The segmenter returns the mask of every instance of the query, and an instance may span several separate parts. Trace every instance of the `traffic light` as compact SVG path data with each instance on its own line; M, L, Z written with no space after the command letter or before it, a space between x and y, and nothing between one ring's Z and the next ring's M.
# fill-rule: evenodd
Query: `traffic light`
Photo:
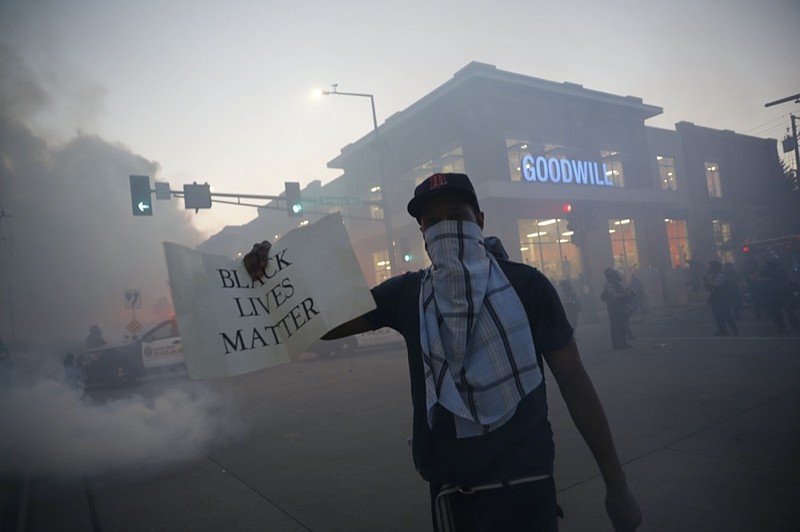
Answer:
M135 216L152 216L152 201L149 176L137 175L130 175L131 202L132 208L132 214Z
M400 241L400 246L401 255L403 262L408 263L412 262L415 259L411 250L409 240L406 238L402 238Z
M581 245L584 241L584 234L580 216L580 212L574 212L571 204L564 204L561 209L565 214L565 218L567 222L566 228L571 240L574 245Z
M210 184L197 184L196 182L192 184L183 184L185 209L190 209L211 208L212 201L211 199Z
M572 205L568 203L567 204L563 204L562 209L565 218L567 222L567 230L574 232L578 230L577 223L577 219L576 215L572 211Z
M299 182L285 182L285 197L287 204L287 212L289 216L303 216L303 206Z

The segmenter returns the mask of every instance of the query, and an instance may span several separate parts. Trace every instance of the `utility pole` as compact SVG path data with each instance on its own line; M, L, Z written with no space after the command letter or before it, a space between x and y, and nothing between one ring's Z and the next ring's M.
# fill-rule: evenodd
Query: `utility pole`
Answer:
M795 174L796 177L800 176L800 149L798 136L796 122L798 119L794 114L790 113L790 118L794 143L795 163L796 163ZM767 103L766 102L765 107L769 107L775 105L791 101L795 103L800 103L800 93Z
M800 176L800 149L797 144L800 144L800 140L798 137L796 122L798 119L794 114L790 114L792 133L794 140L794 148L796 167L796 176Z

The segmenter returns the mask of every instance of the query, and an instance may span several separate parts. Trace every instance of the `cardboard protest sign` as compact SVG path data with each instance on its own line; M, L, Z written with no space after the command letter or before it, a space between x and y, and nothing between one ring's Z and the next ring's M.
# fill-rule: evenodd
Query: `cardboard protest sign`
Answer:
M272 245L263 279L252 281L241 260L206 254L169 242L164 243L168 273L189 375L193 380L237 375L289 362L333 327L373 309L375 305L358 264L340 214L336 213L327 216L313 224L291 231Z

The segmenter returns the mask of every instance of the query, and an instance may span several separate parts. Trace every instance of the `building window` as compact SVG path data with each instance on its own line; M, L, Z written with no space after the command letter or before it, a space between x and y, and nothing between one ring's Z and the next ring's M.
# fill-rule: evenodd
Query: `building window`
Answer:
M392 276L390 261L388 259L388 251L373 252L373 265L374 267L376 284L380 283L388 279Z
M660 186L662 190L668 190L673 191L677 190L677 183L674 158L660 155L656 156L659 173Z
M625 183L624 174L621 155L616 151L601 150L601 155L602 161L605 166L606 177L613 182L613 186L618 187L624 187Z
M566 230L566 220L560 219L525 219L518 221L518 225L520 240L520 250L523 262L531 265L537 268L553 281L566 279L577 278L581 272L581 267L577 247L571 243L570 237L572 233Z
M709 197L714 198L721 198L722 196L721 184L719 166L716 162L705 162L705 171L707 183Z
M382 189L378 184L369 188L369 192L368 197L370 201L369 209L370 213L370 218L379 220L383 220L383 209L380 205L382 198Z
M684 257L692 256L689 245L687 226L686 220L674 219L666 218L665 223L672 268L683 267Z
M463 149L460 145L443 154L417 167L408 174L404 175L402 179L407 179L414 182L414 186L418 185L426 178L436 173L465 173L465 169L463 153Z
M521 181L523 174L522 163L522 158L530 153L529 143L526 141L515 139L508 139L507 137L506 142L509 168L512 181Z
M734 248L734 244L731 238L731 234L730 223L726 221L716 220L712 220L712 225L716 250L719 258L722 263L733 262L734 260L733 252Z
M639 265L638 248L634 221L630 219L608 220L608 230L612 248L612 252L614 263L614 268L626 272L637 269Z

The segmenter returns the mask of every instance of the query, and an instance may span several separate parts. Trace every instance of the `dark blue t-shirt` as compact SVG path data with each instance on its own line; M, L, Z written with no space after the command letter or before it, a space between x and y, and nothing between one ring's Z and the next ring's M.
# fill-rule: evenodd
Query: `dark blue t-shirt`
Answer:
M374 329L390 327L403 334L407 345L413 409L413 456L418 471L426 480L468 486L552 473L554 450L551 428L547 416L547 406L544 382L521 401L513 417L498 429L481 436L456 439L452 414L440 407L436 414L433 428L428 427L424 374L419 331L419 292L422 272L418 271L391 278L371 290L378 308L364 315ZM528 317L540 367L542 367L542 354L560 349L570 341L573 331L567 319L555 289L548 279L536 269L520 263L498 260L499 265L519 296Z

